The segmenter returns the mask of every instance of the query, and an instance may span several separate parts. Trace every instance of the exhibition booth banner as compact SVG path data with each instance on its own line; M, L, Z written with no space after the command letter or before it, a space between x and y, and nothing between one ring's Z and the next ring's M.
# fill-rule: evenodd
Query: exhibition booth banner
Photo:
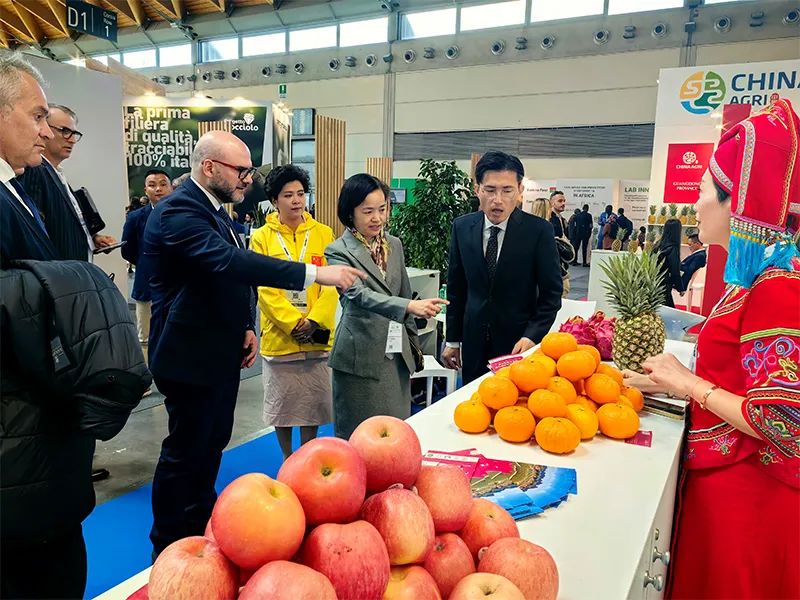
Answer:
M273 164L273 111L271 106L255 105L228 105L224 103L209 103L198 104L190 99L184 102L178 99L128 98L124 107L124 123L129 191L130 195L143 194L145 174L151 169L159 169L167 172L171 179L190 171L190 156L195 144L200 136L210 131L219 130L231 132L242 140L249 148L253 165L257 167L267 164ZM283 138L288 137L288 132L282 131L280 147L286 147ZM278 152L281 159L288 159L284 152ZM157 101L162 100L170 104L162 104Z
M650 203L694 203L697 198L700 180L708 165L721 133L755 112L769 105L778 96L786 98L800 106L800 60L781 61L664 69L660 70L650 188Z
M619 184L618 203L617 208L624 208L626 216L637 226L646 225L647 219L649 196L649 180L620 180Z
M564 218L568 219L575 209L580 209L585 204L589 204L589 210L596 221L607 205L617 206L617 196L618 180L610 179L560 179L534 180L524 179L523 210L530 212L534 199L541 197L549 199L551 192L557 190L564 192L566 200L566 208L563 214Z

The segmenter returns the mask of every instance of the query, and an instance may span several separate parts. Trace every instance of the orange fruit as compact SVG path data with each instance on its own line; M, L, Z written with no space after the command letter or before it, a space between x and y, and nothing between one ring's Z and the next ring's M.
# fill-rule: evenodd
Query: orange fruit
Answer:
M567 406L567 418L575 424L579 429L582 440L592 439L597 432L599 425L598 418L593 410L576 403Z
M622 395L620 395L618 399L618 403L626 405L635 410L635 408L632 402L626 396Z
M528 408L538 420L547 417L566 417L567 413L565 400L559 395L548 390L536 390L530 396L528 400Z
M603 374L607 375L616 381L621 388L623 385L623 376L622 372L618 369L610 365L606 364L601 364L596 368L596 373Z
M575 338L572 334L560 332L553 332L544 336L541 343L541 348L544 354L556 360L568 352L577 350L577 342Z
M595 360L595 368L601 364L602 360L601 354L597 348L591 345L585 344L578 344L577 349L589 352Z
M510 379L522 393L527 394L537 389L542 389L547 387L549 380L549 371L545 365L537 361L529 361L521 360L512 364L510 368Z
M552 377L549 381L547 389L560 395L568 403L574 401L577 396L577 393L573 384L565 378L561 377Z
M467 400L458 404L454 412L454 423L463 431L469 433L482 433L489 427L491 420L491 415L488 408L482 402L473 400Z
M642 392L638 389L634 387L629 387L623 386L622 390L622 394L630 400L632 404L635 411L640 412L644 407L644 398Z
M519 393L515 385L510 379L496 375L493 375L483 380L480 384L478 390L481 400L487 407L497 410L505 407L514 405L517 401Z
M498 411L494 419L494 428L501 439L510 442L526 442L530 440L534 433L536 423L534 417L528 409L518 406L506 407Z
M599 404L616 403L621 393L620 386L613 378L606 374L596 373L587 379L584 384L586 392L589 398Z
M542 350L540 346L531 354L529 358L532 358L542 356L546 356Z
M496 376L508 378L510 379L510 366L509 366L499 369L495 374Z
M563 354L557 361L557 370L559 375L573 382L584 379L590 376L594 373L597 366L593 356L589 353L583 350L578 350Z
M579 395L573 404L577 404L586 408L592 411L592 412L596 412L598 408L596 403L583 395Z
M558 454L562 454L570 452L579 445L581 437L580 431L576 425L566 418L556 417L547 417L540 421L535 430L535 439L539 446L545 451Z
M637 413L630 407L620 403L610 403L602 406L598 409L597 414L600 431L608 437L616 439L627 439L633 437L638 431L640 422Z
M543 354L531 356L531 362L537 362L545 366L549 377L557 376L557 365L556 361L549 357Z

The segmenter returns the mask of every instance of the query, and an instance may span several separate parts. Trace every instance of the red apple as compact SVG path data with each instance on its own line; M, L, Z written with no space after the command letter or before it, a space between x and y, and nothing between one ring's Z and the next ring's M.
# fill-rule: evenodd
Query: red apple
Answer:
M426 558L423 566L430 573L437 584L443 598L448 598L456 584L467 575L475 572L475 564L469 549L461 538L451 532L436 536L433 547Z
M237 597L238 589L239 570L222 552L216 544L201 536L193 536L181 539L169 545L158 557L151 570L147 591L150 600L193 600L199 598L226 600Z
M527 600L556 600L558 595L559 581L558 569L554 560L548 551L542 547L522 539L514 538L502 538L493 543L481 557L478 567L479 571L502 575L514 583L523 593Z
M305 532L305 517L299 500L289 486L259 473L252 473L240 477L229 484L220 495L214 507L211 518L213 531L222 551L242 569L256 570L263 565L274 560L288 560L295 554L302 542Z
M391 564L398 565L421 563L430 551L435 537L433 521L429 510L423 500L414 492L403 489L390 489L368 498L361 509L361 518L375 526L385 543Z
M406 487L412 486L416 480L421 466L421 449L417 435L409 425L400 419L389 416L374 416L361 423L354 431L349 440L364 460L367 468L367 493L373 493L385 490L391 485L399 483Z
M434 522L436 533L455 532L462 529L472 508L472 496L469 479L461 468L453 465L441 465L435 466L423 465L415 483L419 496L424 500L431 512Z
M370 524L364 521L357 521L349 524L323 524L318 526L307 536L299 557L301 562L328 577L336 592L338 600L380 600L385 592L390 574L390 565L386 548L378 531Z
M519 538L518 528L513 518L505 509L486 499L479 498L473 500L473 505L466 523L461 531L460 536L466 544L477 563L479 550L484 547L488 547L497 540L506 537L514 537Z
M286 561L273 561L263 566L255 573L239 595L239 600L337 600L336 593L331 583L326 576L306 566Z
M436 583L433 578L426 570L419 566L396 566L391 568L390 581L382 600L443 600Z
M462 579L456 586L448 599L451 600L526 600L524 595L513 583L503 576L489 573L473 573Z
M353 521L357 516L366 494L366 466L362 458L348 442L337 438L317 438L303 445L284 462L277 475L278 480L289 485L298 497L302 505L309 525L316 525L324 522L343 523Z
M209 517L209 520L204 531L204 537L216 543L216 540L214 536L211 523L211 519Z

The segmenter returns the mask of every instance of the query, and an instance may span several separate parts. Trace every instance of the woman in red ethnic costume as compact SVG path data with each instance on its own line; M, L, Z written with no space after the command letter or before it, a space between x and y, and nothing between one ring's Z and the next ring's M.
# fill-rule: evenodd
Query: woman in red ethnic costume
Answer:
M626 372L628 382L654 392L665 392L690 399L686 452L674 532L671 570L667 584L669 598L800 598L800 351L800 262L793 234L800 223L800 163L798 159L798 117L787 100L777 100L773 105L739 124L723 136L702 182L696 207L701 241L728 249L725 273L726 292L703 326L698 338L695 373L685 368L670 353L654 357L642 364L648 376Z

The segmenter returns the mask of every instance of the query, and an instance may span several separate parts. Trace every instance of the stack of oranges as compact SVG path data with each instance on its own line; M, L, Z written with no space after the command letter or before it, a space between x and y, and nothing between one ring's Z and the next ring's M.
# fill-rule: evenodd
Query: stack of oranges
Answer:
M555 453L566 453L575 449L582 440L591 440L598 431L610 438L627 439L635 435L639 427L638 413L644 406L643 395L638 389L624 386L622 371L602 363L600 353L593 346L579 345L572 334L559 332L546 335L538 349L527 358L514 363L482 381L477 392L455 408L454 422L463 432L482 433L492 426L501 439L511 442L529 442L533 437L542 449Z

